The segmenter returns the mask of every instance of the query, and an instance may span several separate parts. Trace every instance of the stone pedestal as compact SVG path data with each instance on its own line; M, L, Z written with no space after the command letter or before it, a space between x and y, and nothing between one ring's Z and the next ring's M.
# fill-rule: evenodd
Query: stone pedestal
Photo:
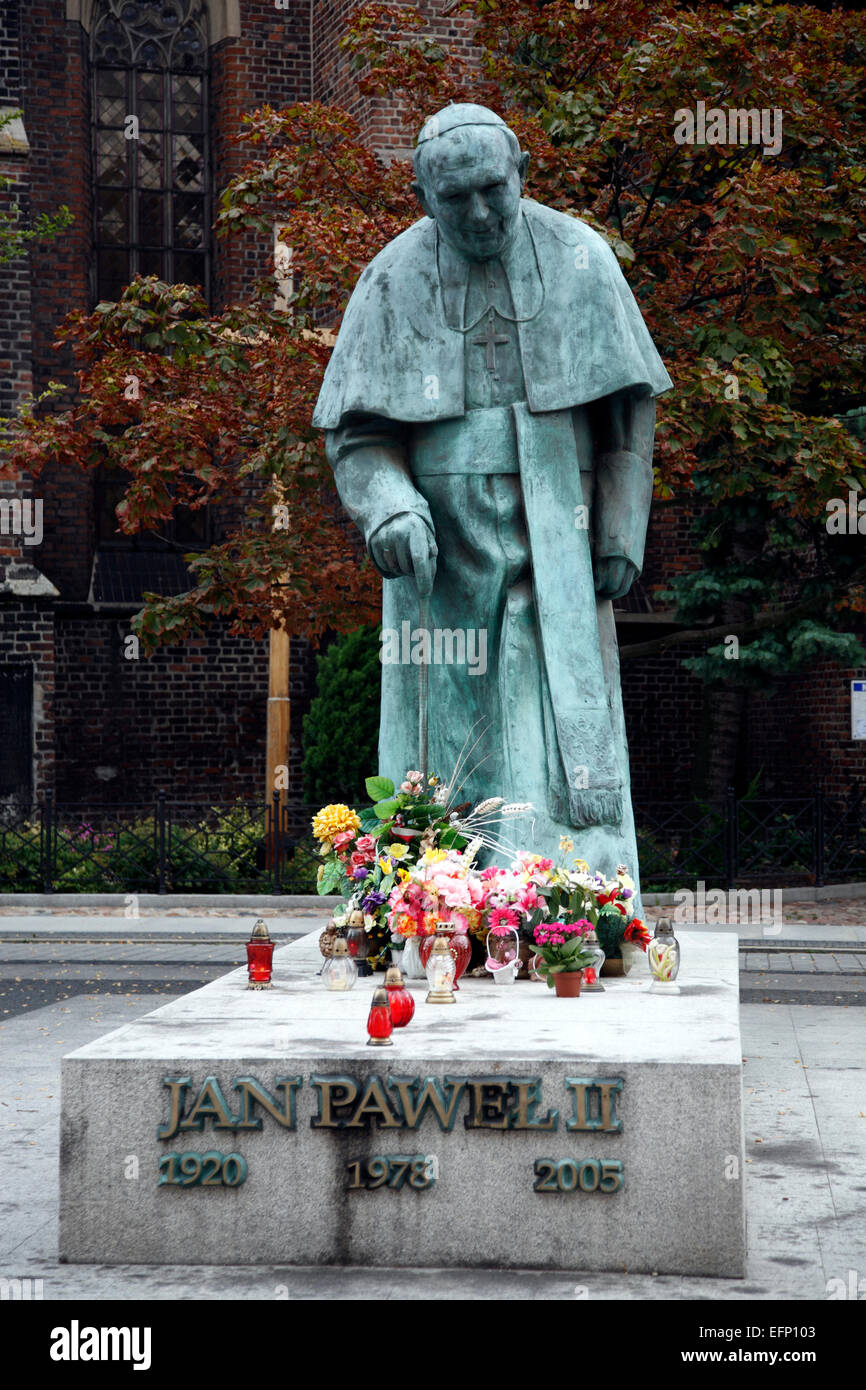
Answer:
M605 981L605 992L565 1000L535 981L500 990L490 981L463 980L456 1006L425 1005L426 987L416 985L417 1015L390 1047L367 1047L365 1022L375 981L363 979L349 994L328 993L315 973L321 966L316 933L276 952L273 990L248 992L245 971L236 971L71 1054L63 1061L60 1255L71 1262L348 1264L421 1267L488 1266L743 1276L745 1256L742 1113L737 940L721 934L683 932L679 996L652 995L646 973ZM197 1168L199 1154L203 1181L182 1185Z

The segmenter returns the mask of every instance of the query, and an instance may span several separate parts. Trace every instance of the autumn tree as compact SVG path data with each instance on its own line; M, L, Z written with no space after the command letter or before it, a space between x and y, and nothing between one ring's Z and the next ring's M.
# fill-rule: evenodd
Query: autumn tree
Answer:
M364 91L400 104L410 130L450 99L482 101L506 117L531 155L528 195L584 219L607 237L622 265L676 386L660 403L656 464L657 496L687 500L695 511L698 564L668 590L684 632L622 651L626 660L689 641L700 649L685 662L713 688L714 729L704 789L716 795L730 778L747 690L823 656L848 664L864 659L854 633L865 606L862 542L827 531L827 504L866 487L862 448L837 417L864 401L862 232L864 207L863 37L858 16L801 5L685 6L671 1L597 0L585 10L567 0L466 0L456 8L475 17L479 60L471 64L431 40L416 10L379 2L361 7L345 39ZM130 477L118 518L121 529L158 528L176 507L230 501L235 518L224 541L191 559L195 582L188 594L149 602L136 622L146 642L180 638L214 614L228 615L238 631L261 632L283 613L294 631L315 638L327 626L346 631L374 618L379 582L341 521L319 436L309 425L333 330L363 265L417 215L406 161L382 165L364 145L356 120L340 109L308 102L279 112L266 107L246 118L243 136L254 155L220 197L219 235L270 237L275 220L286 224L296 283L289 316L272 310L273 283L216 316L189 288L137 280L119 302L70 319L60 333L80 357L80 403L64 415L24 414L13 461L34 473L49 456L91 467L107 460ZM712 110L755 112L781 113L780 148L749 138L689 144L684 113Z

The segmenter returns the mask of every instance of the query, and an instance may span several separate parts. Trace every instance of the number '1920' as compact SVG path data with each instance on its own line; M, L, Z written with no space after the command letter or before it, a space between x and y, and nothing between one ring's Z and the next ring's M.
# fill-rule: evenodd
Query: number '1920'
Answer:
M195 1185L237 1187L245 1181L248 1171L246 1160L241 1155L233 1153L226 1155L216 1151L209 1151L203 1154L191 1152L165 1154L159 1161L159 1185L190 1187Z

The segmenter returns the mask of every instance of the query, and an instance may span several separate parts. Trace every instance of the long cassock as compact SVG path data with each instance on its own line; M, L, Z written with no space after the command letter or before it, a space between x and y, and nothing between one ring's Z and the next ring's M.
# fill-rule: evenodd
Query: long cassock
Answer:
M434 222L425 217L391 242L362 273L347 309L315 411L343 504L370 544L391 517L413 512L436 534L437 574L429 605L429 769L448 779L471 729L479 740L462 781L461 801L496 795L534 807L508 830L510 841L545 855L556 855L559 836L568 835L591 866L609 874L625 862L637 880L638 868L612 603L595 595L592 558L627 556L640 572L652 490L654 396L672 386L612 251L598 234L576 219L523 199L512 238L499 259L471 264L447 245ZM383 666L379 771L398 782L418 761L418 701L419 597L414 578L383 571ZM449 662L459 632L466 646L465 663Z

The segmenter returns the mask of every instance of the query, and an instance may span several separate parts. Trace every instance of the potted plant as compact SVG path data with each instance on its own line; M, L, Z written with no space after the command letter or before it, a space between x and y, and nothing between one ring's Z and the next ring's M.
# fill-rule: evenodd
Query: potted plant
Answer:
M592 931L592 924L584 918L572 923L557 921L538 925L534 930L534 940L542 959L536 966L537 973L544 977L549 988L555 988L558 997L579 997L583 968L593 963L595 956L594 949L586 948L585 939Z

